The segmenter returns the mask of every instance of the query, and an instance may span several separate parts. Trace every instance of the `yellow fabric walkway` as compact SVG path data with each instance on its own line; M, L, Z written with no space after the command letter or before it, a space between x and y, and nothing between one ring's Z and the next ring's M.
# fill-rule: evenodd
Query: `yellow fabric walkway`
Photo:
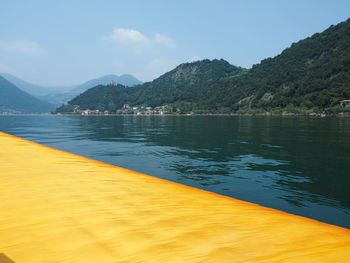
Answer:
M170 182L47 147L0 132L0 257L1 263L6 262L26 263L31 262L91 262L95 263L110 262L239 262L338 262L350 262L350 230L330 225L193 188Z

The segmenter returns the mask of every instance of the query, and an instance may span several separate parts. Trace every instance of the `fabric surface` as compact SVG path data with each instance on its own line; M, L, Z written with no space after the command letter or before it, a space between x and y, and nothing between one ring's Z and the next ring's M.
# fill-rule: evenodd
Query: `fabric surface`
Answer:
M301 217L171 182L110 165L54 149L0 132L0 258L7 262L25 263L34 262L109 262L279 262L350 262L350 230Z

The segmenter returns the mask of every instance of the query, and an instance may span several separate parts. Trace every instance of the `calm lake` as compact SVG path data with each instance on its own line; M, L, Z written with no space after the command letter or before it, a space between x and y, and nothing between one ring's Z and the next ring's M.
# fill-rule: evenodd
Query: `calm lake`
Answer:
M137 116L114 117L110 116L101 117L39 116L0 116L0 130L18 136L59 149L162 178L277 209L345 227L350 228L350 118L268 117L190 116L151 116L147 117Z

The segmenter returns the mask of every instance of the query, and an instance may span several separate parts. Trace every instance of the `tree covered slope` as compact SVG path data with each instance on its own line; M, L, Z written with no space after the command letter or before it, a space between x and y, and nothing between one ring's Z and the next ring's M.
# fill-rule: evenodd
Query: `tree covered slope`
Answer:
M283 108L288 106L307 109L316 108L322 109L338 105L340 100L345 99L350 99L350 19L330 28L323 32L315 34L313 36L293 44L276 57L263 60L260 64L254 65L248 73L240 78L233 81L222 82L226 89L227 96L221 101L221 103L234 109L247 106L260 109Z
M264 112L268 111L315 112L327 110L340 110L339 101L343 99L350 99L350 18L348 20L319 33L293 44L279 55L273 58L268 58L255 65L249 70L234 66L223 60L205 60L182 64L173 70L150 82L128 88L112 86L99 86L82 94L68 103L72 105L87 106L91 109L106 109L113 111L119 108L124 104L153 106L171 105L183 112L210 112L215 113L226 112ZM68 108L60 107L58 111L64 111Z
M123 104L138 105L156 106L168 104L187 105L189 111L198 108L205 109L207 100L215 93L216 86L221 79L238 77L248 70L231 65L227 61L221 60L204 60L195 62L182 64L173 70L161 76L153 81L132 87L125 87L121 85L116 85L98 86L88 90L70 101L68 105L79 105L81 109L94 109L114 111L123 106ZM72 107L67 106L59 107L57 112L65 112Z

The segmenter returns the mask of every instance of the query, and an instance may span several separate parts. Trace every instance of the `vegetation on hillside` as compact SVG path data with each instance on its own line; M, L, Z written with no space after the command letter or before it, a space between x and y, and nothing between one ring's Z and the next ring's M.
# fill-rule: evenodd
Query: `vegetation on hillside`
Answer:
M249 112L253 113L262 112L273 112L277 113L288 112L294 113L321 112L335 112L345 110L339 106L339 100L350 99L350 18L348 20L310 37L293 44L279 55L273 58L268 58L255 65L249 70L234 66L223 60L205 60L181 65L151 82L129 88L118 85L98 86L89 90L70 101L68 105L58 108L57 112L69 112L70 105L78 105L85 108L114 111L120 108L125 104L153 106L167 105L174 111L183 113L188 112L209 113Z
M313 36L294 44L279 55L274 58L269 58L264 60L259 64L253 66L249 73L234 81L224 83L227 95L221 103L235 110L242 108L258 109L269 111L274 109L307 110L321 111L331 107L338 107L340 99L350 99L350 20L331 27L322 33L313 34Z
M195 62L182 64L173 70L165 74L153 81L140 85L132 87L125 87L121 85L117 85L97 86L81 94L72 100L68 104L57 109L57 112L70 112L72 105L79 105L80 109L105 110L112 112L120 108L125 104L136 105L145 105L153 107L167 104L172 106L175 110L179 109L183 112L191 111L196 109L205 110L208 106L206 103L211 96L216 92L216 87L220 80L227 78L228 79L234 78L244 74L248 70L231 65L227 61L221 60L203 60Z

